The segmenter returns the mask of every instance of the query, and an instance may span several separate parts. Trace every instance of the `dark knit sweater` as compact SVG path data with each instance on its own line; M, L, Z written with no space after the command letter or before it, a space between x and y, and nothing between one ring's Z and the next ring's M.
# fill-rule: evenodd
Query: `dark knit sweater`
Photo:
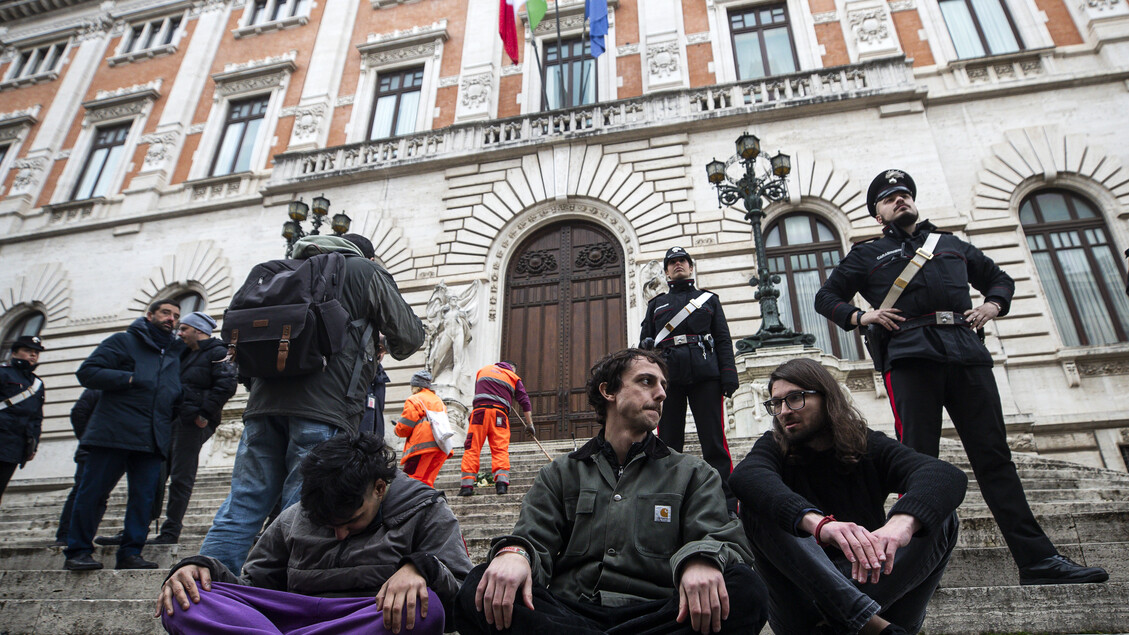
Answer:
M760 438L746 457L733 471L728 483L747 513L768 518L784 530L796 535L798 522L806 510L834 515L837 520L854 522L872 531L884 525L888 517L884 505L890 493L904 494L891 508L889 515L900 513L909 514L921 521L923 535L939 525L962 503L967 485L967 477L961 470L940 460L919 453L872 429L868 434L867 454L855 465L848 468L836 462L833 450L812 452L802 448L786 458L769 430Z

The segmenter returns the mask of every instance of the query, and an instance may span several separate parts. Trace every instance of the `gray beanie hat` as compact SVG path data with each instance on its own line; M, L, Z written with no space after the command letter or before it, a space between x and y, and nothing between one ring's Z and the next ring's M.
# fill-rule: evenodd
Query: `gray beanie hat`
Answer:
M410 386L414 387L431 388L432 377L431 373L426 370L422 370L413 374L410 380Z
M206 314L202 312L193 312L181 318L180 323L196 329L211 337L214 329L217 325L216 321Z

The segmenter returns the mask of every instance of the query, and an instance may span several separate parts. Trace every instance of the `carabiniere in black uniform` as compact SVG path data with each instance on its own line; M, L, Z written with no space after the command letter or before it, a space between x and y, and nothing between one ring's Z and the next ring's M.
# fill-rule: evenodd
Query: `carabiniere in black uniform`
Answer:
M729 510L736 512L736 500L729 491L727 481L732 469L732 461L725 435L723 419L723 394L730 397L738 386L732 341L719 298L714 294L695 311L688 303L708 291L696 289L692 276L684 279L668 280L669 291L654 298L648 303L647 312L641 326L640 343L645 347L653 340L655 348L661 350L668 367L667 392L656 434L670 447L681 453L684 446L686 408L688 402L694 418L704 458L721 476ZM669 279L677 267L673 262L684 258L685 275L693 275L693 261L682 247L671 247L664 258L664 268ZM663 328L684 308L693 311L669 333Z
M34 362L16 355L20 348L41 353L44 349L38 336L20 336L12 345L13 358L0 366L0 497L18 466L23 467L35 454L41 433L45 395L45 388L41 380L33 372L36 366Z
M1083 567L1059 555L1031 512L1011 456L999 394L992 370L992 358L976 328L1009 310L1015 282L975 246L920 219L915 204L916 186L911 177L898 169L881 172L869 187L867 202L871 215L884 225L882 237L856 245L833 271L814 299L817 311L847 331L867 321L869 350L883 374L900 441L926 455L938 457L942 407L947 410L963 443L981 491L1020 570L1021 584L1105 581L1107 573L1098 567ZM880 309L892 286L930 234L940 234L936 246L890 309ZM985 304L974 308L969 291L969 284L985 296ZM865 311L849 303L857 292L875 309Z

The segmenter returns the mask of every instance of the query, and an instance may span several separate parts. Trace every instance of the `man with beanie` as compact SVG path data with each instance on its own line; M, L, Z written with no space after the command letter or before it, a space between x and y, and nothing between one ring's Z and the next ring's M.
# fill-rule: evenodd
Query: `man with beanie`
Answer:
M183 397L173 422L171 447L169 454L169 489L166 516L159 535L148 544L177 544L197 473L200 449L220 425L222 408L234 393L237 386L236 372L232 363L226 360L227 352L224 342L212 336L217 322L203 312L193 312L181 318L178 334L187 347L181 354L180 369Z
M830 274L815 298L816 310L845 330L867 326L867 347L885 381L900 441L928 456L938 457L942 407L947 410L965 449L978 484L1017 565L1021 584L1088 583L1108 580L1108 572L1098 567L1084 567L1059 554L1034 517L1011 457L999 393L992 370L993 360L983 341L983 326L1009 310L1015 283L997 264L973 245L921 219L916 205L917 185L905 171L892 169L877 174L867 191L867 209L883 228L881 237L855 245ZM850 303L858 293L873 307L868 312ZM973 308L969 284L985 296L982 304Z
M430 372L423 370L414 374L410 379L411 395L405 402L402 415L394 427L397 436L406 438L401 463L401 469L406 475L432 487L443 464L454 453L450 451L445 452L440 448L434 435L431 420L438 415L445 417L446 410L444 402L431 389L432 376Z
M481 450L485 442L489 440L492 469L497 494L508 494L510 464L508 450L511 433L509 415L514 400L520 404L525 421L521 423L531 422L531 402L513 362L498 362L482 368L477 373L474 391L473 408L468 424L468 428L461 465L461 486L458 496L472 496L478 475Z
M46 389L41 379L33 373L38 363L39 353L45 350L39 336L20 336L12 345L10 360L0 366L0 497L18 466L22 467L35 456L41 431Z
M664 268L670 289L649 301L640 334L642 348L653 347L661 353L669 369L667 397L657 431L658 436L672 449L682 453L684 447L687 401L692 412L702 450L702 458L718 472L725 492L729 511L736 517L737 502L728 489L727 480L732 469L732 460L725 435L724 416L724 398L731 396L738 386L732 342L727 322L717 295L707 290L695 288L694 263L688 252L677 246L669 249L664 258Z
M135 320L125 332L112 335L101 343L75 373L83 386L102 391L79 445L88 452L76 495L67 542L64 568L68 570L102 569L103 564L92 557L94 536L99 522L99 505L125 473L129 485L122 543L117 552L117 569L150 569L159 566L141 556L149 523L152 503L160 478L161 465L169 446L174 409L181 392L179 356L185 345L172 334L180 315L179 304L173 299L161 299L151 303L145 316Z

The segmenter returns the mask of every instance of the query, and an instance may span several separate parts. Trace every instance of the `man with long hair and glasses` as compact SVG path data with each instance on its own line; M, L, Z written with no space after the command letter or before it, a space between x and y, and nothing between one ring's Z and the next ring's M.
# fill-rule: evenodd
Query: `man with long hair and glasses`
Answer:
M775 634L824 632L878 634L917 633L924 619L926 607L941 578L957 539L958 521L955 511L963 499L968 480L962 471L942 461L919 453L871 429L832 375L815 360L800 358L786 362L771 373L768 388L771 398L763 404L773 419L773 429L764 434L730 476L730 487L740 501L745 530L751 542L757 568L769 589L769 622ZM883 505L892 492L902 495L887 514Z

